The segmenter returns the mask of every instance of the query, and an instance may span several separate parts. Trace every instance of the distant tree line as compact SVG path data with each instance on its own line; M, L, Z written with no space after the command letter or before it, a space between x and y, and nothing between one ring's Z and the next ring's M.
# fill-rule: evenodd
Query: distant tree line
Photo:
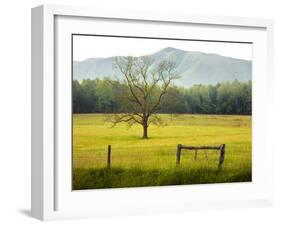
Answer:
M157 110L158 113L181 113L204 114L234 114L251 115L252 107L252 88L251 81L245 82L241 82L236 80L232 82L225 82L214 85L195 85L189 88L174 86L169 87L169 88ZM128 87L125 83L105 78L106 79L84 80L81 83L74 79L72 88L73 106L73 113L129 113L132 109L123 101L128 92Z

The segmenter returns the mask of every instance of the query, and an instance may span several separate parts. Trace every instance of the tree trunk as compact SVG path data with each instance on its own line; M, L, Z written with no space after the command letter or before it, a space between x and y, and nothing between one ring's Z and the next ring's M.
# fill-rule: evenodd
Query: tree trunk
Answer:
M147 125L143 125L143 139L148 139L148 126Z

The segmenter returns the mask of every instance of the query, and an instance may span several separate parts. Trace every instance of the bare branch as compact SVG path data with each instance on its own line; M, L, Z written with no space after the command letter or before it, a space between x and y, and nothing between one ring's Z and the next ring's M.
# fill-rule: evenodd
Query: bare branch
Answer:
M110 119L114 126L119 123L124 122L131 126L137 123L143 126L144 130L144 137L147 137L147 129L150 123L157 125L163 125L161 118L155 114L162 100L173 80L179 78L176 72L176 67L175 63L169 60L163 60L156 65L154 64L154 60L146 56L141 57L117 57L114 62L119 71L124 76L126 85L129 91L124 95L125 105L125 109L130 109L129 113L116 114Z
M123 114L114 114L113 117L109 117L107 120L107 121L112 123L112 127L115 127L118 123L125 122L130 123L128 124L133 125L135 123L142 124L142 118L137 114L139 113L125 113Z
M151 123L158 126L163 126L164 124L163 120L156 114L153 114L149 119L148 125L149 124Z

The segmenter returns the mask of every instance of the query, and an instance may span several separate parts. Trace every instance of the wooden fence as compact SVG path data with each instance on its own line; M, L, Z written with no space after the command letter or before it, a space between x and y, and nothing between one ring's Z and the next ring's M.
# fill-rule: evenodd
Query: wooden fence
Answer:
M179 143L177 147L176 160L176 164L178 165L180 164L181 154L182 149L191 150L195 150L195 161L197 158L197 151L200 150L204 150L205 152L205 157L208 158L207 155L206 150L212 150L212 149L216 150L220 150L219 162L218 163L218 168L221 169L221 167L224 161L225 153L225 149L226 145L224 144L222 144L218 146L187 146L180 144Z
M177 147L176 160L176 164L179 165L180 163L182 149L191 150L195 150L195 160L197 160L197 151L200 150L204 150L206 159L208 159L207 155L206 150L210 150L212 149L216 150L220 150L220 155L219 159L218 168L221 169L221 167L224 161L225 151L226 144L222 144L218 146L187 146L180 144L179 143ZM111 145L108 145L107 156L107 167L110 168L111 166Z

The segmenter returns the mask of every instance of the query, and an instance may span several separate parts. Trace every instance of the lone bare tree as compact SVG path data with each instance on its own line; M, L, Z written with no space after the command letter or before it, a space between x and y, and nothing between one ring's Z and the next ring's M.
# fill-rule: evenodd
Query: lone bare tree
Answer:
M111 117L111 121L114 127L117 123L126 122L130 126L136 124L140 124L143 128L143 139L148 139L148 128L150 124L161 125L162 123L161 118L156 114L164 95L166 94L172 81L179 78L176 71L176 65L173 61L167 60L163 60L157 64L149 57L143 56L145 57L115 57L114 66L119 70L124 77L124 82L128 88L123 100L125 100L126 108L131 109L130 112L119 114L115 114Z

